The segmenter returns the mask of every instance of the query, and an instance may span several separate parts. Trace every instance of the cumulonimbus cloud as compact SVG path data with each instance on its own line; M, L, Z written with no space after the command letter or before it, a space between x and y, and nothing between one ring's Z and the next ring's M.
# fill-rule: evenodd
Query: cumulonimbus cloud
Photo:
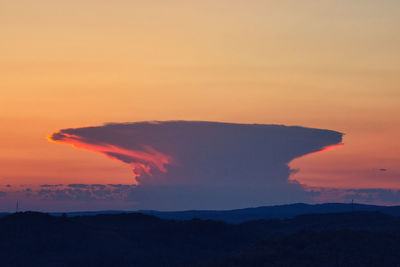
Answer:
M290 170L288 163L298 157L322 150L329 146L340 144L342 140L342 133L334 131L293 126L253 124L242 124L194 121L168 121L160 122L113 123L95 127L69 128L58 131L49 136L49 141L68 144L102 154L108 157L128 164L132 167L135 180L132 182L139 185L131 193L130 198L143 205L139 206L157 208L158 203L166 207L205 208L214 203L220 203L218 207L225 208L253 205L257 205L290 201L305 201L308 193L303 190L302 186L289 180ZM114 183L119 181L109 181Z
M127 149L120 146L105 143L100 141L96 141L88 137L67 133L72 130L70 129L54 133L48 137L49 140L58 143L65 143L75 146L73 147L89 150L100 153L110 158L124 162L132 167L132 171L135 177L139 177L144 174L151 176L151 169L156 169L162 172L166 172L165 164L168 164L172 162L172 158L154 149L149 145L142 145L137 148L132 149Z

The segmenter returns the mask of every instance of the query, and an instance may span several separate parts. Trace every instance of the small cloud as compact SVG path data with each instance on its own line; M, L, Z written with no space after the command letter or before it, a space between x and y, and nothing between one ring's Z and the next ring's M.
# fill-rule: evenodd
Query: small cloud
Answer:
M62 184L43 184L41 185L40 186L40 187L45 188L60 187L64 185Z
M69 184L68 187L75 188L88 189L90 186L91 185L85 184Z
M106 187L106 186L102 184L93 184L89 187L91 187L91 189L95 189L96 190L97 189L98 190L107 188Z
M37 197L42 200L65 201L95 201L100 200L107 201L111 201L119 199L125 199L132 187L131 185L121 185L116 187L104 184L71 184L64 187L46 187L41 189L36 192Z

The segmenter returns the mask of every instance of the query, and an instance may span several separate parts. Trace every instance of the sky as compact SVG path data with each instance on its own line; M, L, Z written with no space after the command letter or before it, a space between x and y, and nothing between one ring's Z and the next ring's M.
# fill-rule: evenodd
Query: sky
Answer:
M344 134L341 146L298 157L288 163L291 170L289 180L302 186L303 190L315 194L306 202L352 201L380 204L400 204L400 143L398 139L400 128L400 32L399 1L352 0L262 1L128 1L124 0L106 1L60 1L0 0L0 32L3 40L0 45L0 210L14 210L16 200L21 201L21 209L60 210L137 209L148 204L126 199L136 182L131 167L118 160L111 160L100 153L50 141L47 137L64 129L75 129L114 123L178 120L297 126L333 130ZM261 200L250 205L286 204L288 199ZM121 194L118 199L101 197L105 190L102 185ZM141 194L151 200L162 193L144 190ZM171 202L165 209L181 209L187 206ZM53 194L60 194L59 186L70 195L56 198ZM215 205L222 208L233 208L238 205L222 205ZM150 208L165 208L154 202ZM98 196L93 200L94 191Z

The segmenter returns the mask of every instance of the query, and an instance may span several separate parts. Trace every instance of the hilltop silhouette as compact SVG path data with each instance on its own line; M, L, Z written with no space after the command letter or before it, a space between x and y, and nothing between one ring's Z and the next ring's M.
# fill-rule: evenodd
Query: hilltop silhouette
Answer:
M237 224L231 224L219 221L195 219L187 220L166 220L142 213L102 214L87 216L53 216L48 214L35 212L23 212L11 214L0 218L0 246L1 266L322 266L379 266L386 265L397 266L400 261L400 218L379 212L363 211L322 214L307 214L288 219L255 220Z
M332 213L356 211L376 211L395 216L400 216L400 206L384 206L360 204L332 203L313 204L296 203L296 204L269 206L264 206L260 207L230 210L199 210L177 211L166 211L140 210L139 212L156 216L160 218L166 219L187 220L195 218L224 221L230 223L240 223L251 220L270 219L277 219L292 218L298 215L314 213Z

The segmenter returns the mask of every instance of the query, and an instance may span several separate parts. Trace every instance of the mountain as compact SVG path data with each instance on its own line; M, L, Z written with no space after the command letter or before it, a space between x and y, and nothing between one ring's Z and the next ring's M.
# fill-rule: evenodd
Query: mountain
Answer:
M11 213L4 212L0 212L0 218L10 214Z
M81 216L91 216L103 214L118 214L127 213L131 213L134 211L120 210L102 210L98 211L87 211L69 212L51 212L50 214L54 216L63 216L61 215L66 214L70 217Z
M198 210L176 211L137 210L136 212L155 216L162 219L183 220L189 220L196 219L222 221L228 223L237 224L252 220L259 220L278 219L293 218L298 215L315 213L316 214L333 213L357 211L378 211L384 214L396 216L400 216L400 206L384 206L360 204L338 203L308 204L299 203L294 204L269 206L264 206L260 207L229 210ZM79 216L87 216L103 214L113 214L128 213L133 211L119 210L102 210L98 211L91 211L69 212L65 213L70 217ZM63 212L54 212L50 215L61 216ZM0 217L9 214L7 213L0 213Z
M177 211L166 211L140 210L139 212L155 216L163 219L186 220L190 220L195 218L207 220L214 220L223 221L229 223L240 223L252 220L278 219L291 218L302 214L319 213L332 213L356 211L376 211L395 216L400 216L400 206L382 206L358 204L330 203L318 204L310 204L298 203L296 204L282 205L240 209L220 211L214 210L199 210Z
M400 218L379 212L357 211L342 213L306 214L289 219L277 219L250 221L239 224L230 224L218 221L194 219L185 221L160 219L154 216L139 213L105 214L86 216L53 216L48 214L35 212L23 212L11 214L0 218L0 266L7 266L154 266L400 266Z

